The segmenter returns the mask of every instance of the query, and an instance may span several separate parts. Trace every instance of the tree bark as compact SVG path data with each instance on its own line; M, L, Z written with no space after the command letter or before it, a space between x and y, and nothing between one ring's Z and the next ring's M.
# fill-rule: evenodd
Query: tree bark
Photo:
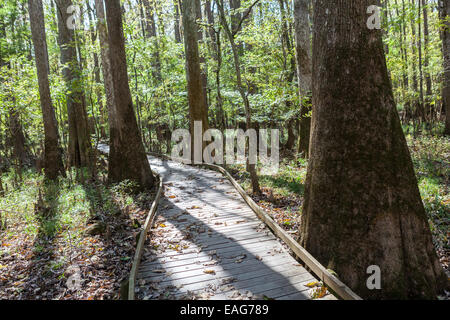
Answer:
M151 4L149 0L143 0L146 16L146 36L151 42L153 46L152 69L152 75L158 84L160 84L162 80L161 69L161 62L159 49L159 45L157 37L156 25L155 20L155 6L153 2Z
M422 30L421 19L422 15L421 4L421 0L418 0L417 16L418 20L418 32L417 43L418 51L419 79L419 99L420 111L422 116L422 120L425 122L427 121L426 112L424 108L424 102L423 69L423 59L422 36Z
M412 59L412 88L414 95L412 102L412 105L415 113L415 117L420 121L424 119L424 114L420 100L414 96L419 92L419 88L417 76L417 61L418 57L417 38L415 23L414 19L410 19L412 39L411 43ZM410 6L414 13L415 4L415 0L411 0ZM419 65L421 63L419 59Z
M217 66L215 71L216 79L216 96L217 94L216 103L217 121L220 129L224 130L226 127L225 119L225 115L223 107L223 99L221 91L221 83L220 74L222 67L223 60L222 53L221 33L219 27L219 31L215 29L215 22L214 15L212 11L211 1L207 0L205 3L205 15L207 19L209 26L209 37L211 45L212 51L212 56L215 61L216 59Z
M194 137L194 121L202 121L203 131L202 133L209 129L208 116L205 93L201 68L200 63L198 40L198 27L196 22L198 1L183 0L183 11L182 9L183 21L184 39L186 59L186 68L188 91L190 122L190 128L192 137Z
M110 126L109 173L108 178L109 182L116 183L127 179L138 183L141 188L151 188L154 184L154 180L140 135L133 107L128 78L121 9L120 4L120 0L108 0L106 3L107 23L108 29L109 57L112 68L112 77L114 102L112 106L114 117L109 118Z
M203 28L198 24L197 23L198 36L200 64L201 69L202 85L204 93L204 97L207 110L207 117L208 115L208 111L209 107L208 102L208 79L206 61L205 57L201 54L200 50L201 46L204 42ZM196 19L200 21L202 21L203 20L201 7L201 1L199 0L195 0L196 2Z
M64 166L62 160L62 153L59 144L59 138L57 124L54 109L52 105L48 78L49 70L47 46L45 29L44 14L42 0L28 0L31 30L35 53L35 58L39 87L40 99L44 125L44 167L45 175L48 179L55 180L60 174L65 176Z
M18 162L19 168L23 168L26 163L28 159L28 155L27 150L25 146L25 137L23 131L22 122L21 124L19 113L16 109L16 107L9 108L9 127L11 134L13 145L14 155ZM12 99L15 100L14 96Z
M429 36L428 15L428 11L427 4L426 0L421 0L422 2L423 15L424 35L424 56L425 84L426 88L424 102L425 106L425 110L427 114L429 121L432 121L433 115L433 109L431 105L432 93L432 83L430 73L428 69L429 67Z
M324 266L337 272L339 278L364 299L401 299L424 298L435 299L447 280L436 254L427 218L420 195L411 158L401 126L388 75L380 29L371 30L367 28L367 8L373 3L369 0L337 2L329 0L317 0L315 6L313 52L313 107L311 156L307 176L304 205L300 229L301 233L300 242ZM367 270L372 264L381 268L381 290L369 290L366 284L369 277Z
M25 146L25 138L22 125L15 101L15 97L13 92L9 92L7 96L11 99L12 104L9 108L9 129L11 134L11 138L15 157L18 162L19 168L22 168L26 162L28 158L28 153ZM6 29L5 25L1 19L0 21L0 38L6 39ZM6 62L4 59L2 50L0 48L0 69L8 64ZM0 75L0 82L5 81ZM11 61L7 67L12 68ZM14 33L14 30L11 31Z
M112 119L115 118L114 110L113 105L114 105L113 88L112 76L111 65L109 57L109 53L108 34L105 15L105 10L103 0L95 0L95 4L97 19L97 27L99 38L102 70L105 90L106 100L106 105L108 113L108 119Z
M311 41L311 35L309 17L309 0L294 0L294 24L296 48L297 71L300 100L300 122L298 148L298 153L303 153L307 159L309 152L311 120L310 114L311 110L311 86L312 78Z
M88 124L88 119L85 104L85 98L83 88L80 63L77 58L76 45L74 30L69 29L67 25L70 16L67 12L67 8L72 5L72 0L56 0L58 23L58 41L61 53L61 63L63 67L62 73L66 83L67 91L67 102L69 133L69 159L70 165L77 167L92 167L92 149Z
M400 48L402 59L402 77L403 81L402 83L403 87L402 94L402 99L405 104L405 110L404 121L407 125L410 121L412 116L411 111L410 100L406 93L407 93L409 87L408 68L407 42L406 33L405 10L405 0L402 0L402 9L400 22L401 26L400 27L401 31L400 38ZM396 12L397 16L400 16L399 6L397 0L395 0L395 4Z
M100 134L100 138L106 138L105 125L105 115L103 101L102 91L100 88L101 81L100 76L100 66L98 54L95 49L93 54L94 62L94 78L96 83L99 87L95 89L99 111L99 121L98 119ZM95 30L93 13L94 11L90 5L89 0L87 2L89 12L88 13L90 29L92 43L95 47L97 40L98 35Z
M445 111L446 118L445 123L445 128L444 135L450 135L450 22L449 18L450 14L449 2L444 0L441 3L441 20L444 25L442 33L442 49L444 60L444 74L443 78L442 99Z
M288 26L288 17L286 13L285 0L278 0L281 14L282 36L283 49L284 61L284 69L287 75L287 82L292 84L296 71L296 63L291 39L290 34L290 30ZM295 122L295 119L291 118L286 121L287 128L288 138L284 147L286 150L290 150L294 147L295 143L295 137L294 130L293 126ZM287 98L285 102L286 110L292 110L292 101Z
M180 8L178 0L173 0L174 6L174 18L175 40L176 43L181 43L182 39L181 40L180 23Z

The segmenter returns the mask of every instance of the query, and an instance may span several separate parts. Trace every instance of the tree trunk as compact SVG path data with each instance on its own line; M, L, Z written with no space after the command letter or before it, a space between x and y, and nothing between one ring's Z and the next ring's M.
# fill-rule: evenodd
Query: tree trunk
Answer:
M155 18L155 6L153 2L151 4L149 0L143 0L146 16L146 34L148 38L152 43L153 47L152 68L152 75L158 85L162 82L161 70L161 63L159 49L159 45L157 37Z
M188 92L190 123L190 127L192 138L194 138L194 121L201 121L203 131L202 133L209 129L208 118L208 114L206 102L205 91L203 87L203 80L200 62L198 39L198 27L196 22L198 1L183 0L183 11L182 9L183 21L184 39L186 59L186 68ZM194 148L191 149L194 153Z
M99 38L101 57L101 61L104 83L106 99L106 105L108 113L108 118L111 119L115 118L114 110L113 105L114 105L113 88L112 76L111 65L109 57L109 52L108 35L105 14L105 10L103 0L95 0L95 4L97 19L97 27Z
M72 0L56 0L58 23L58 38L61 54L61 63L63 67L62 73L66 83L67 91L67 102L69 133L69 159L70 165L77 167L92 167L92 149L88 124L88 119L84 101L85 101L83 86L80 79L82 72L77 58L76 45L74 30L69 29L67 25L70 16L67 12L67 8L72 5Z
M296 122L296 120L295 119L291 119L287 122L288 138L285 146L286 150L290 150L294 148L295 143L295 139L294 126Z
M230 9L234 11L232 12L231 17L231 30L233 34L236 34L239 30L238 31L240 21L242 18L242 14L238 11L241 7L241 0L229 0L230 4ZM242 55L243 51L243 46L240 42L236 45L238 45L238 49L239 55Z
M13 92L9 92L6 96L12 100L12 106L9 107L9 129L11 134L11 138L15 157L18 162L19 168L22 168L26 162L28 158L28 154L25 145L25 138L22 125L15 101L15 97ZM0 19L0 38L6 39L6 31L5 24ZM7 65L4 59L2 50L0 48L0 69ZM0 82L5 81L0 75ZM12 66L10 61L9 68L13 67ZM11 31L14 33L14 30Z
M296 64L290 36L290 32L287 21L288 18L286 13L285 4L285 0L279 0L280 12L281 12L282 38L284 57L284 69L287 75L287 82L292 84L296 71ZM293 128L293 124L295 123L295 119L291 118L292 119L287 119L288 134L288 138L286 143L284 147L286 150L290 150L294 147L295 143L295 136ZM286 110L292 110L292 101L287 98L285 102Z
M151 188L154 184L154 180L140 135L133 107L128 79L127 68L122 21L122 16L120 4L120 0L108 0L106 2L109 48L109 56L112 69L112 77L114 102L112 106L114 117L109 119L110 125L110 137L109 170L108 181L116 183L127 179L138 183L141 188Z
M208 102L208 90L207 92L208 82L207 67L205 57L201 54L200 50L201 46L204 42L203 29L200 25L197 24L198 34L199 52L201 72L202 81L202 85L204 93L205 105L206 103L207 117L208 115L208 111L209 107ZM196 2L196 19L200 21L202 21L203 17L202 18L201 1L199 0L195 0Z
M226 127L225 120L225 116L223 106L223 100L221 90L221 83L220 74L222 67L223 58L222 57L221 36L220 29L218 30L215 29L215 21L213 11L212 13L211 1L207 0L205 3L205 15L207 18L209 26L209 37L211 45L213 58L216 60L217 66L215 71L216 79L216 91L217 99L216 103L217 121L220 129L224 130Z
M407 41L406 35L405 10L405 0L402 0L402 10L400 22L401 26L400 25L401 33L399 37L400 39L400 48L402 60L402 77L403 81L402 83L403 87L402 94L402 99L405 104L405 112L404 121L407 125L411 119L411 108L409 98L406 94L408 90L409 86L408 69ZM400 16L398 1L395 0L395 4L396 12L397 16Z
M57 124L54 109L52 105L50 91L48 76L49 72L48 56L42 0L28 0L32 39L35 51L35 58L39 87L41 106L43 116L44 130L44 170L47 178L53 180L57 179L58 175L65 175L62 159L62 153L59 144L59 138Z
M178 0L175 0L173 1L174 5L174 15L175 19L174 23L175 35L175 42L177 43L181 43L182 39L181 41L180 22L180 8Z
M101 81L100 78L100 67L99 58L96 50L95 49L93 54L94 62L94 77L95 81L98 86L95 90L96 94L99 111L99 121L98 119L100 133L100 137L105 140L106 134L104 124L105 126L105 116L103 102L102 92L100 88ZM90 5L88 0L87 4L89 11L88 13L90 29L92 43L95 47L97 40L97 33L95 30L93 14L93 10Z
M236 83L240 94L244 104L246 119L246 129L249 130L253 128L253 124L251 118L251 112L250 103L247 95L243 86L241 66L239 54L239 50L238 46L235 41L235 35L226 20L225 11L223 7L223 0L218 0L217 5L218 3L219 12L222 26L223 26L230 42L231 47L233 55L234 64L236 75ZM254 194L260 194L261 192L260 188L255 164L250 164L247 158L247 170L250 175L252 186L252 190Z
M419 91L419 87L417 77L417 62L418 58L417 37L415 23L414 19L410 19L412 39L411 43L412 59L412 88L414 95L412 102L413 107L415 114L416 119L420 121L424 120L424 115L421 103L419 98L418 100L415 96ZM413 12L415 8L415 0L411 0L410 6ZM421 62L419 59L418 64L419 62L419 66Z
M423 75L423 62L422 35L422 31L421 18L422 14L421 5L421 0L418 0L417 16L418 20L418 32L417 43L418 51L419 77L419 99L420 111L422 116L422 120L425 122L427 121L426 112L424 108L424 98Z
M431 106L432 92L432 85L430 73L428 69L429 67L429 38L428 15L428 11L427 4L426 0L422 0L423 13L424 35L424 58L425 80L426 89L424 101L425 103L425 110L427 114L429 122L433 120L433 107Z
M294 24L296 48L297 72L298 77L300 101L301 101L299 137L298 148L298 153L303 153L306 159L309 154L310 135L311 119L310 115L311 107L311 80L312 76L311 65L311 37L309 17L309 0L294 0Z
M371 30L366 27L367 15L366 10L373 3L369 0L338 2L327 0L317 0L315 7L315 17L313 51L313 108L311 157L308 170L302 219L300 243L326 267L336 271L340 279L361 296L368 299L394 299L425 298L434 299L447 280L435 251L427 218L420 195L410 155L400 123L388 75L380 30ZM367 270L372 264L381 268L381 290L369 290L366 283L369 277Z
M442 48L444 60L444 70L442 96L443 103L445 110L446 119L445 124L445 129L444 133L447 135L450 135L450 22L449 18L450 15L449 2L445 0L441 2L441 20L445 27L443 28L442 35Z
M28 159L28 155L27 151L25 147L25 138L21 121L20 120L19 113L14 107L9 109L9 126L11 134L14 150L14 155L18 162L19 168L23 168ZM14 96L12 100L15 100Z

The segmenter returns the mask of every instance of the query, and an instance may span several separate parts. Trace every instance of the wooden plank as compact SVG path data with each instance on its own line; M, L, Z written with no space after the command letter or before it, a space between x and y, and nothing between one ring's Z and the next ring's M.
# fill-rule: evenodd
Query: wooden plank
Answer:
M244 290L249 291L257 295L265 295L270 298L275 298L276 300L276 295L285 292L291 293L294 292L298 293L307 291L310 289L304 285L316 279L305 270L304 272L300 274L296 271L289 276L288 274L283 274L287 277L281 280L274 280L271 275L266 276L236 283L235 288L237 290ZM234 290L229 290L228 293L230 293Z
M242 251L236 251L231 255L237 258L219 259L213 259L209 256L200 257L194 260L191 259L179 261L172 261L167 263L163 263L143 266L139 271L139 278L145 278L154 275L156 280L159 276L155 274L155 270L163 270L172 274L180 272L194 271L199 270L202 272L207 269L216 269L220 268L224 269L229 266L234 266L238 268L252 264L263 264L273 256L269 253L267 253L267 248L261 248L258 252L254 252L255 256L247 256L242 263L235 263L239 256L243 256ZM278 255L279 259L288 258L284 255ZM262 259L261 261L256 258L256 254ZM292 260L287 260L288 263L292 263ZM219 262L216 260L222 260ZM218 262L213 265L214 262Z
M148 214L142 232L141 230L139 241L136 250L129 279L129 283L128 300L134 300L135 296L135 283L137 275L137 271L142 257L143 252L143 248L147 234L153 223L155 216L157 207L162 193L163 185L163 178L158 175L159 174L153 173L160 178L158 190L155 199Z
M269 298L272 298L278 300L278 297L285 293L290 294L294 294L298 295L296 300L310 300L309 292L310 288L306 287L305 285L316 280L311 274L307 274L307 276L301 277L293 277L292 280L293 281L292 286L286 287L282 286L265 290L264 290L257 293L264 295Z
M258 265L251 266L242 271L235 267L235 272L230 272L230 270L217 271L215 275L199 274L188 278L170 279L159 283L160 287L164 284L176 286L179 285L183 285L183 290L195 291L204 289L211 284L220 285L224 279L234 278L235 280L234 284L244 281L259 278L263 276L268 276L272 279L276 279L280 280L284 278L283 273L292 270L292 266L283 261L279 262L273 260L266 267L262 268ZM295 270L298 274L309 274L303 267L297 267L299 271ZM261 281L256 280L256 284L261 284Z
M186 251L180 253L175 251L171 252L165 252L164 256L168 258L174 256L179 256L187 254L199 254L198 250L200 250L200 252L208 252L212 250L216 250L218 251L223 249L234 248L240 248L238 247L244 248L251 244L268 242L272 242L274 240L270 239L263 239L256 238L252 239L243 241L238 244L234 242L232 242L225 244L221 244L210 246L205 246L201 248L195 249L186 249ZM280 243L274 242L275 243L279 244ZM162 256L158 256L156 257L160 257Z
M221 233L226 232L226 234L232 233L244 230L255 232L256 230L267 231L272 232L264 224L264 228L260 228L261 224L260 221L255 223L245 223L229 225L225 226L226 225L217 225L213 228L208 225L208 230L212 230L215 233ZM178 230L166 232L164 229L164 234L167 238L172 236L175 237L178 235L182 235L182 231L186 232L185 230L181 231L177 228ZM168 223L166 220L165 224L168 226L170 231L170 227L172 226L170 220ZM208 231L204 232L199 235L204 235L204 233L208 233ZM158 231L162 231L160 228Z
M210 243L213 241L221 239L228 239L232 237L253 234L257 233L263 236L267 236L268 239L272 239L271 235L271 231L267 229L259 229L258 225L254 226L250 226L243 224L239 226L231 227L224 230L220 230L210 229L208 230L204 229L199 231L195 230L187 230L183 232L180 231L176 232L168 233L164 232L164 237L172 237L180 240L185 242L192 243L195 241L195 243L202 243L203 240L206 243ZM189 239L185 239L186 233L189 233L191 237Z
M232 242L249 240L256 239L262 240L266 239L270 239L275 240L277 239L271 234L267 235L268 234L255 233L257 232L250 234L240 234L230 237L220 237L213 239L209 242L207 238L205 241L199 241L198 244L203 246L203 248L219 245L232 243Z
M174 262L180 263L189 264L189 261L196 261L203 258L220 259L224 260L231 259L231 257L236 256L246 255L253 258L257 259L256 255L268 255L272 256L285 253L285 252L280 250L269 241L261 243L260 247L255 246L252 250L245 249L237 244L233 244L232 246L225 248L227 250L203 250L196 253L190 253L187 255L173 255L169 257L167 256L161 255L158 257L153 255L151 262L145 262L142 266L167 265ZM296 262L295 260L292 261Z
M193 224L197 224L201 226L207 225L209 228L216 227L220 228L221 226L223 227L225 225L215 225L215 223L220 222L224 223L225 222L231 226L233 225L249 223L257 223L261 224L260 220L256 218L252 218L249 216L232 216L220 217L222 216L214 217L194 217L196 216L187 217L187 215L179 216L179 218L188 220L186 221L179 222L174 219L170 219L164 218L174 226L179 227L185 227ZM246 222L239 222L244 220Z
M269 274L274 277L273 267L279 267L286 271L289 270L293 270L290 261L287 257L278 257L278 258L270 261L266 261L266 264L262 264L258 261L252 260L238 264L234 263L230 263L216 266L205 266L199 269L193 270L187 270L184 272L172 273L169 269L167 274L144 273L138 279L149 279L152 281L160 282L162 284L166 283L168 284L183 280L183 284L186 286L192 284L208 281L216 280L233 276L234 277L248 273L255 277L262 274ZM214 270L216 274L207 274L203 272L205 270ZM299 273L302 271L295 271Z
M259 269L256 267L251 271L234 274L229 274L225 277L208 279L204 281L192 283L185 283L181 290L185 291L178 294L182 295L188 291L197 292L202 290L209 285L223 286L224 294L235 290L226 286L230 285L236 288L236 290L251 290L256 293L259 293L276 288L292 286L289 279L297 280L300 279L304 282L315 278L303 268L299 268L299 270L292 270L284 264L280 264L267 269ZM222 280L230 278L237 280L225 285L222 285ZM172 280L170 283L175 284Z
M237 245L230 247L228 247L223 250L212 250L215 251L214 256L220 259L224 260L230 259L231 256L237 256L245 254L249 255L250 254L256 257L256 254L262 258L266 255L271 255L274 251L280 249L270 241L271 242L254 243L252 247L242 247ZM211 256L208 251L200 251L202 252L185 255L174 255L170 257L164 255L153 257L151 257L156 259L155 261L142 263L139 269L144 271L144 269L152 268L157 265L163 265L167 268L171 267L171 263L177 262L177 265L181 265L181 263L187 264L195 259L195 261L207 261L211 260ZM173 258L169 261L168 258Z

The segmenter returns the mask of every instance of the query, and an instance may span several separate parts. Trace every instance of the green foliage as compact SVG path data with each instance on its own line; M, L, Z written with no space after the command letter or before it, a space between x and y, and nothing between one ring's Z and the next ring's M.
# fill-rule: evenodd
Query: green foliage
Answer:
M288 197L293 194L300 197L303 196L307 169L307 160L299 158L298 160L292 160L286 159L280 163L280 168L277 174L273 175L259 175L259 180L262 187L266 187L274 191L273 193L284 197ZM251 184L249 173L245 171L245 165L234 165L230 168L239 175L241 183L245 189L251 189ZM261 169L260 164L257 169Z
M408 136L408 143L412 153L412 157L419 183L419 188L425 208L429 218L431 229L444 248L449 249L448 236L448 232L450 224L450 139L428 135L424 135L415 140Z
M419 88L414 88L414 76L420 85L419 63L422 67L422 80L428 73L432 81L432 91L429 97L424 92L424 101L427 101L432 107L436 108L441 98L441 80L443 67L442 46L440 35L441 30L440 25L439 14L437 8L437 1L429 1L426 7L428 14L429 41L426 46L424 35L423 16L422 7L419 14L419 10L417 2L404 1L389 1L388 6L388 10L384 14L388 16L383 21L384 37L384 42L388 48L386 57L388 69L392 80L395 98L400 106L399 110L404 111L405 104L414 107L414 101L420 100ZM422 60L419 59L418 48L418 43L420 43L422 54ZM419 26L421 29L421 37L419 40ZM408 82L408 87L404 81L406 78ZM428 61L428 66L424 65L426 60Z

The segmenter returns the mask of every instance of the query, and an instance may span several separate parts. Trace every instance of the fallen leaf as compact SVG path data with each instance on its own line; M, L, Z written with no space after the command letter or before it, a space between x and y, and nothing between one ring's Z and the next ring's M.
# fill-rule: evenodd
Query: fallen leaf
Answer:
M316 287L320 285L319 282L315 281L316 282L311 282L305 285L307 287L312 288Z
M209 274L214 275L217 273L213 270L205 270L203 271L205 274Z

